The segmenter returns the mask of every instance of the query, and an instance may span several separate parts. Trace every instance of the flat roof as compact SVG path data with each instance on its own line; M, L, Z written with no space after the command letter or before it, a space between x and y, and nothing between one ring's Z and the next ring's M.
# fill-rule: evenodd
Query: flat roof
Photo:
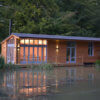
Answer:
M55 39L68 40L79 40L92 41L100 41L100 38L90 37L85 37L73 36L69 36L55 35L49 35L39 34L35 34L21 33L13 33L10 35L14 35L21 38L40 38L45 39L43 38L48 39Z

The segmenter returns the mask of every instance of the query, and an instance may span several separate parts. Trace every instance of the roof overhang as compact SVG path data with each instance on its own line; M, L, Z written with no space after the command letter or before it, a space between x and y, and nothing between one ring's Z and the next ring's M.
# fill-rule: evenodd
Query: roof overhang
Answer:
M30 34L26 33L28 34L24 33L12 33L12 34L17 36L21 38L31 38L44 39L50 39L55 40L53 39L60 40L73 40L86 41L100 41L100 38L92 37L86 37L72 36L67 36L57 35L53 35L39 34Z
M4 39L0 44L1 44L13 37L18 38L20 38L18 36L11 34L11 35Z

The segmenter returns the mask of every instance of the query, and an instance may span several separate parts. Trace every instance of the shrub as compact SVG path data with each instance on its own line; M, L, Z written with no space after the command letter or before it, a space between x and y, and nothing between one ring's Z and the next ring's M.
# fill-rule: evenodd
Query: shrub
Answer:
M100 60L97 60L95 64L96 66L96 70L99 71L100 71Z
M0 58L0 69L1 69L5 66L5 62L3 57L1 55Z
M49 70L53 69L53 65L51 64L40 64L39 67L40 69L44 69Z
M97 60L95 64L97 65L95 66L100 66L100 60Z

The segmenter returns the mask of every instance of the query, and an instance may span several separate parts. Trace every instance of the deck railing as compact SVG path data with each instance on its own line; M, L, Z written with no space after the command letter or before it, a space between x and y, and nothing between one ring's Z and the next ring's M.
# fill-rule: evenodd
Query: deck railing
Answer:
M26 62L26 64L30 63L29 64L34 63L38 64L36 63L45 63L58 64L64 64L68 63L66 64L74 63L72 64L76 63L83 64L83 57L79 56L81 57L74 57L75 59L75 61L70 61L70 56L69 58L69 62L66 61L66 57L60 56L51 56L47 57L41 57L43 58L39 57L24 57L26 58L21 57L18 59L18 63L25 64Z
M94 62L98 59L100 59L100 57L95 56L89 57L91 56L85 57L81 56L77 57L73 57L74 59L73 61L73 59L69 57L69 59L68 57L69 61L67 61L67 58L62 56L53 56L45 57L47 56L41 57L37 56L39 57L32 57L26 56L28 57L21 57L17 59L15 58L12 59L14 60L10 59L10 56L9 59L10 60L9 63L11 61L12 62L16 60L16 63L19 64L31 64L36 63L34 64L43 63L60 64L81 64L81 65L85 63L90 63Z

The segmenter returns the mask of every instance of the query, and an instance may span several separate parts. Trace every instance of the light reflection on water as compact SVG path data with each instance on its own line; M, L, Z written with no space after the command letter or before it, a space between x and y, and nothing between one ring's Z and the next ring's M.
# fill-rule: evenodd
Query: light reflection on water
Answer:
M93 92L97 94L98 93L97 90L98 90L100 94L100 90L100 72L98 71L93 67L86 67L88 68L82 67L62 67L57 68L53 69L55 70L48 71L44 71L28 69L23 69L12 71L10 71L0 72L0 100L10 100L8 99L13 100L13 99L18 100L16 99L31 100L60 100L60 98L65 97L66 98L71 95L75 94L78 95L81 93L83 94L86 93L90 95ZM63 98L62 100L64 100ZM59 96L60 94L60 97Z

